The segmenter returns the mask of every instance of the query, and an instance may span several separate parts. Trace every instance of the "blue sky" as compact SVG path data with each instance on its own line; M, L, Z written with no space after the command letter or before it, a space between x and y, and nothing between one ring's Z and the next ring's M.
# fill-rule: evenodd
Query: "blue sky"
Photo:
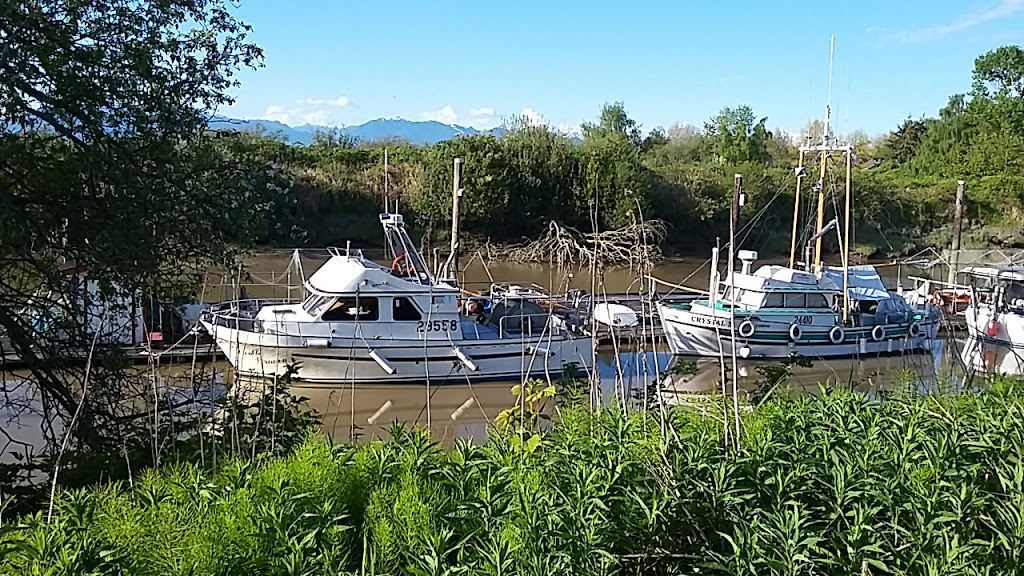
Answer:
M254 27L253 39L265 49L265 68L241 73L236 104L222 112L235 117L272 119L289 124L355 125L379 117L431 119L487 129L516 114L569 130L595 117L604 102L621 101L645 129L681 122L699 125L722 107L748 104L775 129L797 130L822 114L827 90L829 34L836 34L832 118L840 134L861 128L872 134L888 131L907 116L934 115L952 93L968 91L974 57L1001 45L1024 42L1024 0L868 0L840 3L750 0L627 2L561 0L504 2L468 1L243 0L236 14Z

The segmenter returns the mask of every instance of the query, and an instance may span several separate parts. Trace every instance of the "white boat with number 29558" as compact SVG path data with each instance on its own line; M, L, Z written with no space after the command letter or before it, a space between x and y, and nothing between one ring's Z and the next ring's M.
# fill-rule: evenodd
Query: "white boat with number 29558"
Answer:
M450 283L435 281L406 233L401 215L381 214L381 222L395 258L390 269L366 259L357 251L334 251L330 259L305 282L306 298L300 303L280 303L252 300L230 302L214 306L200 321L238 372L246 376L269 377L282 375L290 363L298 367L293 377L303 382L324 384L365 383L459 382L489 380L520 380L525 377L559 376L572 363L584 374L592 367L591 341L526 298L508 297L493 303L487 314L476 305L460 307L461 291Z

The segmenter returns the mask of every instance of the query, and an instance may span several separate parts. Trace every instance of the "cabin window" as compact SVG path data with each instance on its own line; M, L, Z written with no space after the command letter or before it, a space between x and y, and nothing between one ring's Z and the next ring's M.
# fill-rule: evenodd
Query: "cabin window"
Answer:
M340 297L331 305L327 311L323 313L321 319L328 322L345 321L375 321L379 319L379 306L378 299L374 297Z
M302 309L312 316L315 316L319 308L320 308L330 300L326 297L314 294L310 294L302 303Z
M726 287L720 300L726 304L731 303L734 297L737 305L743 306L756 307L762 305L763 292L739 288L736 288L734 293L731 287Z
M408 297L397 297L393 299L393 320L398 321L418 321L422 319L422 315L413 302Z
M784 294L776 292L777 293L768 293L764 302L763 307L768 308L781 308L785 307L784 300Z
M784 296L784 307L789 308L805 308L806 301L804 293L786 293Z
M808 293L806 296L806 308L830 308L828 300L824 294Z

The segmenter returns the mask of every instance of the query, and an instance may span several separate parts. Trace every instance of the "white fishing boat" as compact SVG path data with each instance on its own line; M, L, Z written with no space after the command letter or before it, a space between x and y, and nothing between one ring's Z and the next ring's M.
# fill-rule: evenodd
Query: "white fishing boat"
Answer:
M238 373L248 376L265 377L281 376L291 363L297 366L294 378L308 384L337 385L347 383L429 383L519 380L528 377L557 377L572 363L583 374L592 368L591 340L528 299L509 294L492 303L487 313L478 305L460 306L461 292L453 283L434 280L405 230L401 214L383 214L379 217L394 258L390 269L367 259L357 250L334 251L328 261L305 281L306 298L298 304L251 300L223 303L204 314L201 322Z
M733 355L755 358L784 358L794 353L813 358L826 358L899 353L932 348L938 328L938 314L929 306L914 309L899 295L888 292L873 266L850 266L853 146L835 143L829 129L831 106L826 104L822 136L818 143L801 146L796 174L790 258L787 266L762 266L750 272L757 252L739 250L738 258L744 263L741 272L734 272L738 211L742 203L742 177L737 175L733 198L728 264L724 281L719 281L719 250L712 251L708 297L686 304L659 303L657 309L669 347L674 354L705 356ZM816 160L817 225L800 227L800 187L808 172L805 160ZM842 266L824 266L822 240L832 229L837 234ZM829 165L845 167L845 190L827 183L841 181L842 176L829 177ZM835 217L825 224L826 209L835 204ZM798 268L797 245L805 246L802 266ZM840 211L837 199L843 198L846 207ZM802 245L799 240L803 232L809 236ZM835 193L826 198L826 188Z
M686 304L658 304L658 311L669 348L676 355L715 356L736 354L745 358L783 358L795 353L814 358L849 357L930 349L938 329L937 319L926 310L910 308L901 297L886 290L875 269L870 266L856 266L843 269L823 267L816 273L777 265L762 266L752 273L750 269L757 253L740 251L743 267L710 290L711 297ZM845 274L847 289L841 288ZM844 300L850 302L848 309L843 306Z
M968 333L971 338L1015 349L1024 348L1024 266L969 266L962 271L968 278L971 289L970 303L964 312Z

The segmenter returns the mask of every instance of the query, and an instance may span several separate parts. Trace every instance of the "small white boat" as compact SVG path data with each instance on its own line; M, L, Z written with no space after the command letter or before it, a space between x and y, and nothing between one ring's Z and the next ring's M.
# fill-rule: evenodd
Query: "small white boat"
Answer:
M913 309L899 296L887 291L872 266L849 267L848 286L851 305L846 324L842 322L843 269L825 267L817 274L777 265L761 266L752 274L749 269L757 253L740 251L743 269L720 283L721 290L714 291L712 297L687 304L658 304L658 312L669 347L677 355L713 356L737 354L745 358L784 358L795 352L811 358L849 357L930 349L938 329L937 319L926 310Z
M348 383L429 383L519 380L528 377L557 377L572 363L583 374L592 369L592 340L573 331L567 324L528 299L509 294L491 304L489 313L476 306L466 306L468 315L461 314L459 301L463 293L449 282L435 282L407 234L400 214L382 214L380 218L395 259L390 269L364 258L359 251L334 251L330 259L305 282L306 297L300 304L248 300L224 303L203 314L201 322L238 373L248 376L270 377L283 375L288 364L297 364L296 379L308 384L338 385Z

